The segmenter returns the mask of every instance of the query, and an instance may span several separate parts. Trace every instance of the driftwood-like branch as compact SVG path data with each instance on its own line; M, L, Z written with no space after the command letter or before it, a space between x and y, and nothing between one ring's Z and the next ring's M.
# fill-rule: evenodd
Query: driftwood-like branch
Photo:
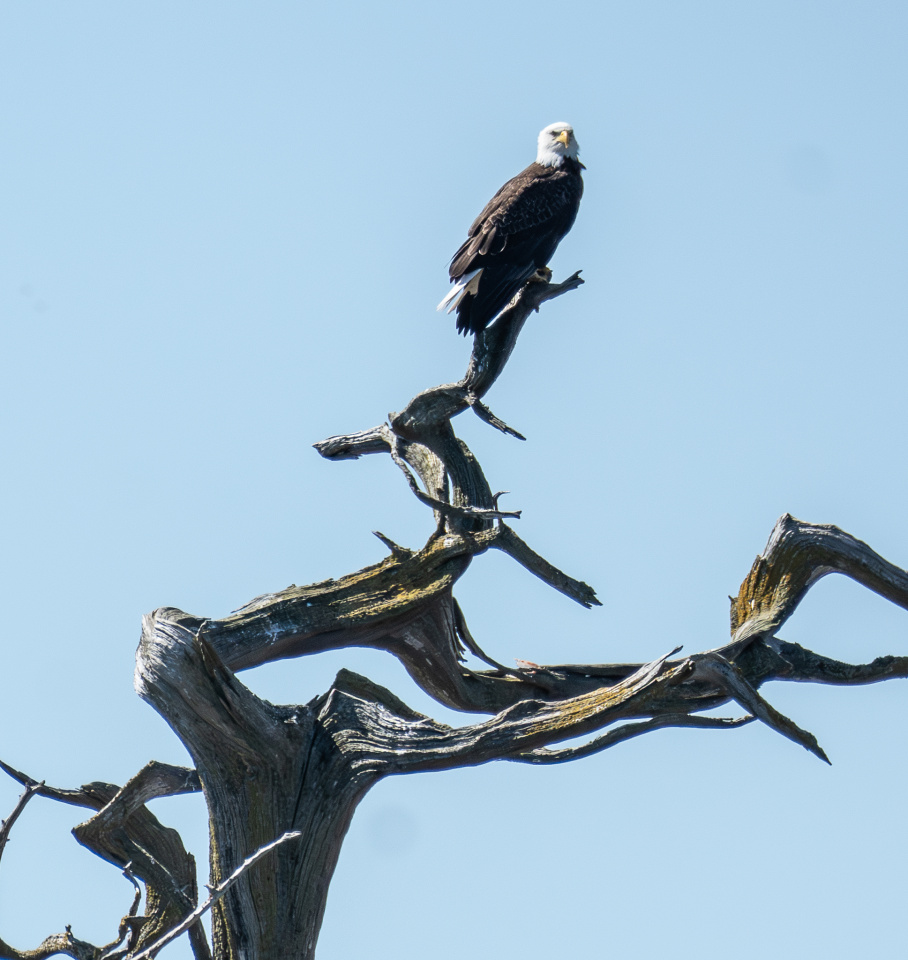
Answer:
M223 619L203 619L180 613L174 614L189 630L201 631L205 639L232 670L241 670L284 658L302 656L350 646L386 648L392 638L418 618L441 597L446 596L468 566L472 557L489 549L497 535L494 529L474 534L450 534L432 538L420 552L397 549L383 561L342 578L300 587L293 585L279 592L259 597Z
M136 916L138 936L128 938L126 954L152 946L193 911L175 880L182 857L157 851L151 864L138 847L161 848L161 828L143 805L150 798L205 788L213 827L212 868L215 886L267 840L290 828L310 837L302 861L292 850L276 851L271 895L290 907L281 923L258 920L249 878L242 876L213 908L216 957L230 956L243 944L288 944L300 957L311 957L334 862L354 808L371 785L387 775L478 764L497 759L540 764L564 762L597 753L617 743L667 727L730 729L758 719L826 760L812 735L776 711L756 690L770 679L856 684L908 676L908 657L884 657L859 666L835 661L733 620L733 641L715 652L650 664L548 665L509 670L483 654L450 590L470 558L490 548L502 549L577 600L596 600L591 591L543 562L503 523L488 530L437 535L415 554L384 538L392 555L382 563L346 577L259 598L222 621L195 618L172 610L160 610L147 622L137 670L140 691L161 711L189 748L200 772L152 763L122 788L96 782L72 791L36 785L35 792L95 809L99 814L74 831L82 842L118 865L135 858L136 869L160 900L154 925ZM283 656L302 655L340 638L367 643L397 655L421 687L441 702L466 710L493 714L488 721L457 729L432 721L368 679L342 671L331 691L306 707L275 707L260 700L238 682L232 670ZM780 623L822 571L842 570L903 606L908 605L908 577L865 546L835 528L815 528L785 516L740 591L759 623ZM49 956L51 949L98 960L100 949L66 935L46 940L37 953L22 954L2 944L11 958ZM734 720L695 715L731 701L741 704L749 715ZM461 642L488 661L494 669L478 673L463 667ZM603 731L583 745L557 748L554 743ZM786 567L794 556L803 575L801 588ZM819 532L822 564L811 554ZM34 781L4 766L25 785ZM772 546L795 542L794 552ZM206 957L207 943L193 949ZM299 784L288 796L286 784Z
M616 721L649 714L662 689L681 684L694 668L689 660L669 668L664 659L645 665L623 683L562 701L523 700L484 723L455 729L409 711L406 716L398 714L396 697L370 683L368 699L343 694L336 686L325 700L322 714L324 724L344 751L360 754L359 763L379 776L472 766L502 759L519 759L525 752L589 733Z
M383 649L398 655L402 639L414 625L438 608L450 609L452 587L474 557L491 548L502 550L539 578L586 607L599 603L591 587L570 577L535 553L504 523L476 533L434 535L421 551L412 552L380 536L392 552L385 560L348 576L301 587L293 585L282 591L259 597L223 619L204 619L172 610L168 615L191 630L198 631L232 670L242 670L283 658L302 656L348 646L361 646ZM470 710L469 699L452 692L450 701ZM452 652L458 645L452 632L450 642ZM460 673L459 658L453 658Z
M56 788L34 780L26 774L0 760L0 769L24 786L34 788L33 792L41 796L72 805L100 810L108 803L102 798L113 790L115 798L126 798L131 808L130 813L135 812L140 805L152 799L201 791L201 787L196 770L155 761L150 762L123 788L118 788L111 784L96 782L74 789Z
M425 390L412 399L403 411L391 415L390 422L394 432L407 439L414 439L429 429L446 423L481 400L499 377L512 353L519 335L527 318L545 302L577 288L583 283L579 271L562 283L554 284L541 279L531 279L496 321L475 336L473 349L466 374L460 381ZM315 445L321 454L330 440Z
M213 945L215 957L311 958L329 884L353 810L373 779L358 775L346 757L333 748L312 706L275 706L257 697L242 684L198 631L163 610L145 618L137 659L136 690L162 714L190 751L203 786L211 823L211 883L217 888L250 854L288 831L300 831L306 838L305 844L284 844L274 850L267 869L241 875L212 906Z
M265 880L239 872L234 883L212 907L215 956L244 955L257 943L260 956L312 956L328 885L352 812L370 787L387 775L456 767L514 758L564 739L593 732L610 723L652 713L666 689L682 683L696 670L692 660L668 667L665 658L645 666L619 684L563 701L526 700L512 705L486 722L454 729L414 712L395 696L369 680L344 671L328 693L305 706L276 706L263 701L241 684L206 640L163 610L146 619L137 661L137 690L165 716L191 752L208 802L212 827L212 872L216 887L263 844L262 834L276 835L275 826L305 835L306 844L280 846ZM277 914L259 909L262 896L283 906Z
M128 912L121 920L118 929L116 939L102 948L101 960L124 960L132 950L136 939L136 934L141 930L142 920L137 915L142 896L142 890L138 881L132 873L130 863L122 872L124 877L134 886L134 896ZM200 954L195 952L196 959L200 960Z
M750 685L740 669L716 652L697 659L696 673L699 679L712 683L727 694L757 718L784 736L799 744L819 758L828 763L828 758L813 735L797 726L794 722L777 711Z
M737 596L731 599L731 642L712 651L737 666L754 690L769 680L859 685L908 676L908 657L883 656L867 664L850 664L827 657L780 638L774 633L787 621L812 585L830 573L840 572L908 611L908 573L882 558L866 544L834 526L809 524L784 514L775 525L763 554L757 557ZM550 683L615 682L639 669L639 663L620 664L559 664L538 666L532 673ZM705 685L697 694L703 710L721 703Z
M517 439L525 441L526 437L509 426L492 412L478 397L469 394L466 399L472 410L480 419L504 433Z
M468 505L460 506L448 502L437 496L432 496L422 491L399 450L402 445L396 438L390 449L392 458L407 480L411 490L420 502L432 507L436 512L446 517L457 517L462 519L486 521L502 520L508 518L519 519L521 511L511 512L500 512L497 507L483 508Z
M467 374L462 382L466 388L468 397L481 398L491 387L500 375L512 353L524 324L532 312L538 311L543 303L576 289L584 283L579 270L560 283L553 283L537 275L529 281L498 319L483 331L476 335Z
M178 832L159 823L144 805L150 799L200 791L199 777L194 770L152 761L117 792L94 817L74 828L73 834L83 845L140 877L146 884L146 912L140 923L134 925L135 942L129 947L139 948L160 936L197 904L197 886L194 857L186 851ZM197 960L208 960L210 950L202 924L196 924L190 932L190 941Z
M18 950L0 939L0 960L44 960L55 955L63 954L79 960L100 960L103 949L87 942L74 938L68 926L64 933L49 936L36 948L28 950ZM9 817L0 823L0 857L1 857L13 825L21 814L32 797L42 792L45 785L23 775L19 780L25 787Z

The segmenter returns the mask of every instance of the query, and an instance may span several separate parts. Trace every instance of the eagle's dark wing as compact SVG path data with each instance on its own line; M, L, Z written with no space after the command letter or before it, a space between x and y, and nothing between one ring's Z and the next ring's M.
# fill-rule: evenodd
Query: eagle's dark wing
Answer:
M507 182L487 204L471 226L467 239L453 257L449 272L451 279L455 280L484 265L483 260L504 253L508 261L526 261L527 254L544 253L551 245L551 250L541 258L531 256L537 266L545 266L559 241L570 228L576 216L583 188L580 175L561 168L544 167L534 162L521 173ZM548 239L554 235L554 246Z
M489 202L471 226L468 238L455 254L449 272L452 281L457 281L478 269L483 271L467 288L457 305L458 329L465 333L483 329L504 307L536 269L545 266L576 217L583 188L579 164L570 162L560 167L547 167L535 163L505 184Z

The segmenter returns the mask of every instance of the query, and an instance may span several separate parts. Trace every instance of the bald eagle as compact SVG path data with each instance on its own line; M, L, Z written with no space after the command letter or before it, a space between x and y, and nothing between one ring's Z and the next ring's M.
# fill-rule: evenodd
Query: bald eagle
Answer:
M570 124L561 122L549 125L539 133L537 160L497 191L471 226L468 238L453 256L449 272L454 287L438 306L439 311L448 306L448 313L457 310L457 329L465 335L481 331L498 316L537 269L545 267L560 241L573 225L583 190L581 170L585 169L578 159L579 147Z

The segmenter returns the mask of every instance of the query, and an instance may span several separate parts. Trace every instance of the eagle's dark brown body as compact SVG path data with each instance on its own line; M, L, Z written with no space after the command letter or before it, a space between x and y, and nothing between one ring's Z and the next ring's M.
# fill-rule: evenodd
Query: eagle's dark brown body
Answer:
M483 330L506 305L538 268L546 266L561 239L570 229L577 215L583 188L580 162L566 156L559 166L544 166L536 161L505 184L488 203L470 228L469 237L453 257L449 273L453 283L478 270L482 271L467 287L457 306L457 329L465 335Z

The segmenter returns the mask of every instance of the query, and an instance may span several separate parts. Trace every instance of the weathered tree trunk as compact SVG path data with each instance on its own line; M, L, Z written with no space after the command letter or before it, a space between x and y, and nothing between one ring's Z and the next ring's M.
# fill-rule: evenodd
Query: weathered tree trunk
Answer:
M142 960L187 929L196 957L220 960L282 960L313 957L331 878L355 808L371 786L384 776L473 765L499 759L538 764L568 762L665 726L733 729L758 719L826 760L814 736L774 709L757 690L770 679L859 685L908 675L908 657L883 657L861 666L836 662L776 636L811 586L827 573L841 572L908 610L908 575L841 530L782 517L731 605L731 643L702 654L644 664L523 664L516 670L495 662L474 641L452 591L475 557L490 549L502 550L543 581L585 607L599 605L594 590L541 558L503 521L520 515L501 511L476 459L452 431L451 418L468 409L510 436L521 437L483 405L482 398L503 368L526 318L546 300L577 287L577 274L561 285L531 280L498 322L478 336L464 380L425 391L380 427L318 443L319 453L331 460L388 452L417 498L434 511L436 530L419 552L399 546L378 534L391 553L384 561L347 576L259 597L222 620L201 619L167 607L146 616L137 655L136 690L165 718L192 756L195 770L150 763L122 788L97 782L73 791L51 788L5 766L28 789L0 833L0 855L12 823L35 793L87 807L96 814L74 831L78 840L146 885L145 914L139 915L137 897L111 945L96 947L66 933L53 935L34 951L19 951L0 940L0 958L37 960L59 952L84 960ZM368 646L397 656L417 684L441 704L490 718L456 729L423 716L369 679L342 670L329 691L305 705L275 706L255 696L235 674L265 663L349 646ZM210 817L211 896L198 905L193 861L176 833L157 822L144 805L149 799L203 789ZM744 708L745 715L730 719L699 715L732 700ZM210 907L214 942L210 949L197 918ZM463 665L465 649L491 667L478 672ZM553 748L553 743L597 733L580 746Z
M146 618L138 654L137 689L164 716L192 754L210 813L212 883L220 883L246 857L287 831L300 831L301 839L278 847L266 860L247 871L213 907L212 923L215 958L313 957L330 881L356 805L377 777L374 771L356 767L325 731L318 706L275 706L255 696L237 680L197 631L160 611Z

